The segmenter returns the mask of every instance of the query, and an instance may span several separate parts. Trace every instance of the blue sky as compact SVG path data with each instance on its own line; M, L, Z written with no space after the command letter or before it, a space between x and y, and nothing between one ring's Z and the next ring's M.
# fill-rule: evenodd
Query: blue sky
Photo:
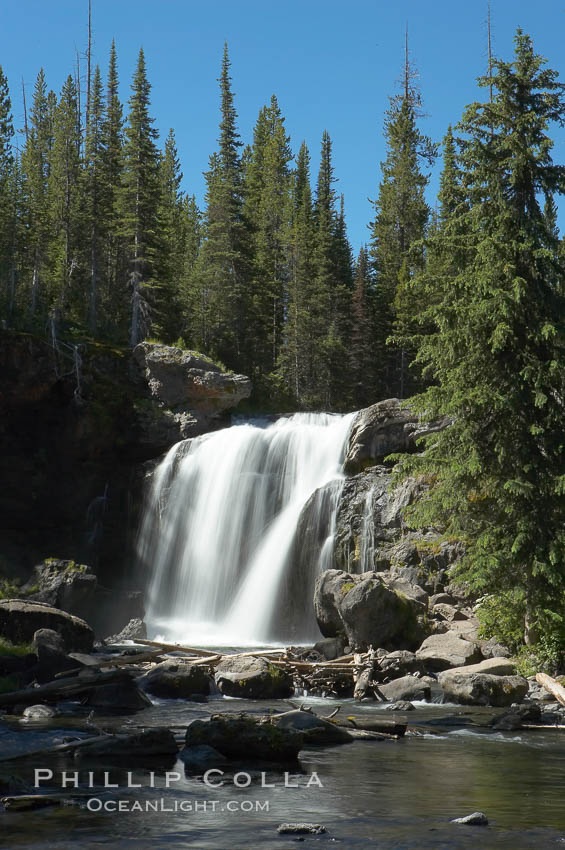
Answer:
M203 172L216 145L219 115L217 82L224 40L228 41L240 131L243 141L250 141L257 114L273 93L277 94L295 154L304 138L311 150L314 179L317 171L322 130L327 129L333 141L336 190L344 193L349 236L355 250L367 239L372 210L369 198L376 197L385 150L381 126L389 95L396 91L403 59L404 28L408 22L411 58L418 69L426 116L421 122L422 129L439 142L450 122L456 123L465 104L477 99L476 77L486 68L486 0L471 0L465 6L444 0L396 0L289 0L275 3L270 0L93 0L94 58L105 75L111 39L116 38L123 101L129 97L129 85L140 45L144 47L152 90L152 111L163 140L170 126L175 129L184 175L183 188L203 200L204 188ZM23 116L21 85L23 76L29 103L37 71L43 65L49 86L57 91L76 60L76 51L85 54L87 34L87 0L22 0L18 3L3 1L0 35L0 62L9 80L16 123L21 127ZM518 25L533 36L534 45L565 78L565 0L492 0L494 50L502 59L511 57L513 33ZM556 158L564 156L565 128L556 135ZM430 186L430 203L438 180L434 172Z

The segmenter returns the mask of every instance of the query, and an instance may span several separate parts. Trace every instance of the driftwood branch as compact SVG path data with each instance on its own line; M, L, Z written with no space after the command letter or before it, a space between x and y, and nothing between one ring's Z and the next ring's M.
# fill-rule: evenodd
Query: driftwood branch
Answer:
M543 673L537 673L536 679L561 705L565 706L565 688L557 681L548 675Z

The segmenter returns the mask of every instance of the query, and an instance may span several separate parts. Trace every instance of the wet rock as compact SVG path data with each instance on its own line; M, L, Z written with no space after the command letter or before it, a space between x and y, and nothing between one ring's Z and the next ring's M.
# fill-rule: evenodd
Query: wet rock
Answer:
M525 702L521 704L512 705L509 712L495 719L492 724L493 728L500 731L513 731L519 729L525 724L539 723L542 718L541 706L537 703Z
M477 644L463 639L450 631L443 634L435 634L425 639L421 646L416 652L416 657L424 663L427 670L437 672L451 668L459 667L480 661L482 654Z
M145 639L147 638L147 628L145 622L140 618L132 618L129 622L118 634L105 638L105 644L119 643L118 644L128 640Z
M326 833L327 831L325 827L319 824L303 823L285 823L279 825L277 829L279 834L294 835L304 835L308 834L313 835L318 835Z
M415 710L415 706L409 701L401 700L387 705L385 710L392 711L402 711L402 712Z
M489 823L486 815L482 812L477 811L469 815L459 818L454 819L450 822L455 823L469 825L485 826Z
M279 668L260 657L241 658L226 659L216 668L215 681L221 693L230 696L246 698L285 698L290 696L295 692L291 676L285 671Z
M210 684L211 678L209 668L199 665L195 665L180 660L178 661L166 661L156 665L143 677L139 681L139 685L147 692L157 697L169 699L188 699L194 694L205 695L210 694Z
M359 412L352 426L348 442L344 467L347 474L355 474L367 467L383 461L386 456L392 453L416 451L419 438L447 427L450 421L446 418L433 423L423 422L410 408L407 403L396 399L387 399Z
M72 561L49 558L34 567L33 573L28 583L23 589L29 591L32 587L35 591L27 597L32 600L42 602L89 621L91 616L97 585L97 579L89 566Z
M47 720L56 716L57 712L53 707L40 704L29 706L24 710L22 715L25 720L31 720L35 721L40 720Z
M278 728L303 734L305 744L314 745L351 743L353 739L346 730L327 720L305 710L292 710L272 719L272 724Z
M260 723L257 719L242 715L212 715L209 719L192 721L186 730L185 744L189 747L206 744L231 759L251 759L276 762L294 761L303 745L303 738L301 734L278 728L267 723Z
M75 752L75 759L83 760L92 759L98 759L112 762L129 758L135 759L138 764L140 759L153 759L157 757L171 757L177 755L178 749L173 733L167 728L157 727L130 734L101 736L100 740L78 748Z
M422 636L422 630L417 617L423 613L424 607L417 599L419 589L414 588L410 598L407 594L407 585L403 584L403 591L397 591L386 582L387 577L377 573L354 575L335 570L328 570L319 577L316 583L314 602L316 617L322 633L330 637L340 633L345 633L348 643L355 648L367 649L368 645L407 648L418 644Z
M420 678L413 676L405 676L384 685L379 685L379 689L388 701L394 702L416 700L429 700L431 696L431 686L434 681L427 677Z
M481 673L469 673L464 670L447 670L439 674L438 681L448 701L466 705L490 705L500 707L508 706L523 699L528 689L528 682L522 676L510 676Z
M61 636L68 651L88 652L92 649L94 638L94 632L87 623L79 618L63 611L42 603L12 599L0 601L0 635L13 643L28 643L32 641L36 631L43 629L50 629L57 632Z
M226 765L227 761L226 757L213 747L202 744L203 745L186 746L179 752L178 756L184 763L189 772L202 772L214 768L220 768Z
M94 687L83 703L101 714L127 714L142 710L153 704L128 674L124 673L123 679Z

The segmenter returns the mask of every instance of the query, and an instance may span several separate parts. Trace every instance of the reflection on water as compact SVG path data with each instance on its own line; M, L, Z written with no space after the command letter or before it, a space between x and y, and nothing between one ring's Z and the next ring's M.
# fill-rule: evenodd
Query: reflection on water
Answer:
M399 741L357 742L346 746L303 750L300 770L290 774L286 788L282 775L267 772L262 782L260 769L250 771L249 787L234 787L232 775L225 774L223 788L206 787L202 779L185 775L182 761L156 770L152 783L149 771L132 768L131 782L145 786L141 790L127 789L127 773L104 765L94 773L94 788L82 799L123 800L126 808L135 802L159 806L163 811L90 812L83 808L48 809L31 813L2 815L7 847L33 850L106 847L117 848L201 848L205 850L244 850L294 847L293 838L277 836L276 826L283 821L306 821L324 823L329 835L304 838L303 848L324 848L328 841L344 848L434 848L541 848L565 845L565 738L560 730L491 734L481 725L494 713L492 709L474 710L440 706L422 706L406 717L419 733ZM131 726L166 725L178 727L179 734L190 719L219 710L264 712L266 706L234 700L218 700L202 706L178 701L163 702L127 721ZM486 811L491 823L487 828L470 828L449 823L450 819L478 810ZM48 764L0 763L2 778L17 771L27 782L33 782L33 768ZM48 763L55 772L79 770L82 777L87 767L62 758ZM120 784L120 789L102 789L102 770L110 770L110 781ZM316 771L324 787L305 787L311 771ZM165 769L179 772L182 778L166 787ZM328 714L335 703L315 700L316 709ZM365 704L354 711L369 714L379 709ZM470 723L464 730L452 728L457 719ZM288 708L287 704L274 702L268 706L278 711Z

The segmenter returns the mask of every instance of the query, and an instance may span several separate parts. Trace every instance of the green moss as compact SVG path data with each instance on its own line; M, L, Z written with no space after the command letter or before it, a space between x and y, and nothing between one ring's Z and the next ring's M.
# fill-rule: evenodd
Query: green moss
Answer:
M24 656L33 653L32 644L14 644L2 637L0 637L0 655Z
M0 579L0 599L8 599L17 597L21 595L21 591L17 583L6 579Z
M351 590L355 587L355 582L345 582L341 587L341 591L342 595L345 595Z

